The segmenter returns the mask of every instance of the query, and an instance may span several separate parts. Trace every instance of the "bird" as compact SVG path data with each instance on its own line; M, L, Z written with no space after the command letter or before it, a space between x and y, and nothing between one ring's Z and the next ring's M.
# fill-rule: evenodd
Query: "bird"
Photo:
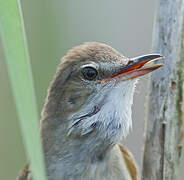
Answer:
M96 42L88 42L73 48L63 57L56 71L56 73L50 85L44 106L41 115L41 136L45 161L47 178L49 180L139 180L139 174L137 164L132 154L126 147L121 144L122 140L127 136L132 127L132 112L131 107L133 103L133 97L137 81L139 77L149 73L163 66L163 64L155 64L148 66L144 66L150 62L162 58L160 54L150 54L141 56L134 58L128 58L123 55L113 48L105 44ZM31 180L32 176L28 164L19 174L18 180Z

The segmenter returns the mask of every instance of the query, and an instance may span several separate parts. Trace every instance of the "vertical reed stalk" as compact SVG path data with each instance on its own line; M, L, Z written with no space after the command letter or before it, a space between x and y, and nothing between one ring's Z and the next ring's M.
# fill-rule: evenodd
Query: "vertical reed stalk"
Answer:
M12 89L20 122L21 129L28 158L31 164L31 169L33 176L34 180L45 180L44 163L40 137L39 130L39 125L37 108L32 76L30 63L27 46L24 26L22 12L19 0L0 0L0 30L2 37L3 44L6 57L9 74L10 82L11 80Z

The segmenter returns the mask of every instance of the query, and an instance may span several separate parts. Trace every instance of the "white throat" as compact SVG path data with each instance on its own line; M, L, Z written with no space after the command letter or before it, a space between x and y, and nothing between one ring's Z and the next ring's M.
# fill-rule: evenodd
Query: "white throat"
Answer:
M116 141L117 140L127 135L129 131L132 126L132 112L131 107L133 103L133 96L135 88L136 81L132 82L132 80L129 81L125 81L118 84L112 89L107 98L107 102L104 105L101 110L98 114L95 115L99 117L94 117L100 120L104 126L104 130L106 131L106 136L109 137L114 137Z
M130 81L126 81L122 82L113 88L113 89L110 93L107 99L107 103L102 107L100 116L102 117L105 124L109 124L111 125L110 132L108 132L111 136L115 134L117 129L120 129L118 136L125 137L128 133L130 129L132 126L132 109L131 109L133 102L133 96L135 88L135 80L133 83L131 79Z
M106 153L106 149L109 145L109 143L115 144L119 142L123 137L127 135L132 125L131 112L131 107L133 103L133 97L135 86L135 82L129 81L125 81L118 84L112 88L108 95L104 104L98 113L79 122L80 126L79 133L82 129L84 137L78 138L73 139L68 136L64 135L63 131L60 129L65 127L60 127L52 133L53 138L58 137L55 142L51 141L53 146L48 146L48 150L45 153L47 168L47 172L51 175L47 178L50 180L55 176L55 179L59 179L63 178L72 180L75 179L79 180L82 174L87 171L91 172L93 168L96 169L92 175L95 174L97 169L100 174L105 171L102 169L107 169L106 165L108 160L110 165L114 161L113 156L111 158L111 153L112 149ZM95 123L97 124L96 129L92 129L91 126ZM99 159L101 152L105 155L100 161ZM78 132L77 127L74 127L70 130ZM96 161L92 162L91 159L96 159ZM104 164L104 168L100 167ZM90 134L90 131L95 132ZM123 165L119 165L120 167Z
M121 139L127 135L129 131L132 126L132 112L131 107L133 103L133 96L135 88L136 80L128 80L130 81L125 81L117 83L115 86L111 87L110 91L108 91L105 101L98 113L95 114L86 118L85 119L80 121L81 135L85 135L91 132L96 128L100 136L103 137L113 143L119 142ZM94 97L93 102L95 104L97 100ZM96 97L100 99L100 96ZM109 89L109 87L106 88Z

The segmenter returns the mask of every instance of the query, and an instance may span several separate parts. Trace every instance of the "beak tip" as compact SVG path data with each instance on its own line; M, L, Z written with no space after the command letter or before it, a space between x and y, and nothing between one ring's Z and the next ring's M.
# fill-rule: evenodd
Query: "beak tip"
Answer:
M165 56L158 54L159 56L159 58L165 58Z
M157 54L150 54L150 59L155 59L153 60L157 59L160 59L165 58L163 55ZM148 55L148 57L149 57L149 56Z

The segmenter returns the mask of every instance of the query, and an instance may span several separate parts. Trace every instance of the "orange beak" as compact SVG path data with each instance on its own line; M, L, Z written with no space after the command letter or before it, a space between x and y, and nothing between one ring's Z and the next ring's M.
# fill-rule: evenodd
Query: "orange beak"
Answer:
M142 68L144 65L150 62L163 58L164 57L158 54L149 54L151 55L146 55L138 57L135 58L130 60L126 66L120 68L117 72L113 74L111 78L106 79L102 80L104 82L109 81L115 78L116 79L120 79L122 81L136 78L142 76L151 72L163 66L163 64L157 64Z

